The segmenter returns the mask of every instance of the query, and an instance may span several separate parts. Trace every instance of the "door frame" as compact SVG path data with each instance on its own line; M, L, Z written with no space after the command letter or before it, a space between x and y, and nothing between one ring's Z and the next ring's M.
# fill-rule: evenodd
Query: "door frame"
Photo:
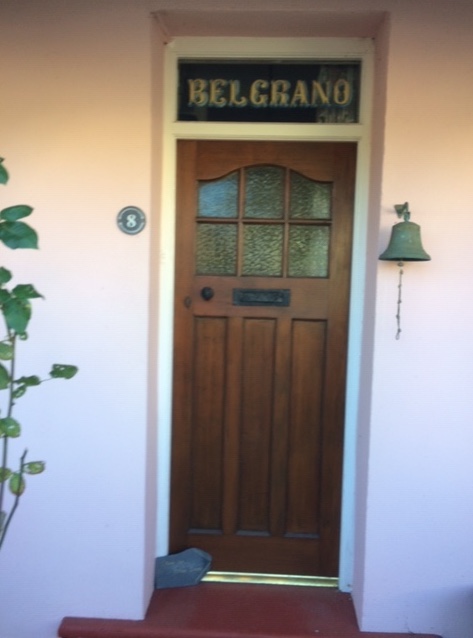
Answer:
M156 395L159 408L157 417L158 473L157 495L158 501L157 556L168 553L172 411L172 384L175 212L177 140L182 139L277 141L325 141L356 142L358 147L355 191L352 266L348 339L342 503L339 586L342 591L351 591L354 571L356 450L361 381L361 369L368 227L368 200L374 65L374 47L372 39L304 38L215 38L188 37L177 38L165 46L163 111L160 126L162 133L160 175L156 176L160 190L157 251L159 255L159 271L157 277L157 342L156 346L157 374ZM295 59L300 60L335 59L360 60L362 64L359 124L296 124L177 122L177 65L180 58L191 59Z

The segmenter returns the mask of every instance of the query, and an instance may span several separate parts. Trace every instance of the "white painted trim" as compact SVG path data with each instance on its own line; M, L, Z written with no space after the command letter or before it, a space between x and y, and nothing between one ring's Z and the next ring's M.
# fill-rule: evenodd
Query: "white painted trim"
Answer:
M158 556L168 552L170 473L173 317L176 169L176 144L178 139L203 139L337 141L356 141L358 145L358 159L356 185L348 359L345 430L344 475L342 505L342 524L339 583L340 588L345 591L351 590L354 555L354 498L357 419L360 388L360 373L366 252L372 88L373 84L373 44L371 40L355 38L351 39L195 38L177 38L166 47L165 78L163 161L160 236L158 367L158 398L159 410L158 439L159 461L158 489L159 519L157 544ZM360 102L360 124L259 124L237 123L177 122L177 63L180 58L293 59L303 60L357 59L362 61L362 92Z

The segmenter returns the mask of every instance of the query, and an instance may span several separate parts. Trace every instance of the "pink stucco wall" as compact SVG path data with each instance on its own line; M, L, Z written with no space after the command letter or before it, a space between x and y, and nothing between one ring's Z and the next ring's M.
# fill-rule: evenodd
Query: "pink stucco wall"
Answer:
M473 21L472 3L406 2L394 5L390 20L379 248L384 249L393 220L392 204L409 200L414 220L421 224L423 242L433 262L406 265L402 311L403 332L400 341L394 341L397 268L381 261L378 271L371 418L365 458L368 471L365 520L364 564L359 566L358 613L364 629L435 631L445 636L468 636L473 630L473 560L469 538L473 525L473 513L468 496L473 487L471 409L472 340L469 329L473 310L470 275L473 265L469 243L473 228L473 193L468 182L472 164L473 127L468 104L473 98L472 44L469 31Z
M154 488L152 429L147 428L148 387L149 225L141 235L127 236L118 230L115 219L120 208L134 203L149 215L151 198L151 95L150 16L139 2L107 2L5 2L0 9L0 46L3 71L0 105L0 147L12 179L0 192L2 206L23 202L35 207L31 221L40 234L39 252L9 252L1 248L2 264L12 269L18 282L32 282L46 298L35 303L29 340L22 345L18 374L46 373L51 362L71 362L79 366L79 375L73 381L50 383L27 394L18 406L18 416L25 432L15 450L26 444L31 457L47 460L47 472L31 478L0 558L0 635L6 638L55 637L61 617L67 613L141 618L151 591L156 501L150 501Z
M80 365L80 376L66 384L50 384L29 394L19 408L30 453L49 462L46 474L31 480L11 535L0 557L0 636L52 638L63 615L141 617L150 594L155 519L155 432L159 408L153 400L154 376L168 372L155 369L157 307L155 277L160 257L149 249L160 229L155 188L159 167L159 93L155 70L159 69L161 45L153 31L149 12L167 5L177 9L195 8L195 2L146 0L84 0L80 2L3 0L0 9L0 52L3 70L0 103L0 149L13 178L0 192L2 207L21 201L35 206L33 221L41 236L41 251L29 254L2 251L2 264L17 272L19 281L33 282L47 299L37 303L22 366L30 374L62 359ZM473 473L470 380L473 376L472 213L473 4L466 0L324 0L228 2L206 0L199 3L201 9L221 11L214 29L256 27L240 11L271 11L271 21L259 25L261 36L284 25L284 11L290 11L293 37L302 23L319 25L313 35L376 35L377 63L373 131L364 359L360 368L362 395L360 403L353 595L360 624L364 630L435 632L447 638L467 638L473 627L473 555L471 549ZM392 205L408 200L415 221L421 224L424 245L433 261L405 266L402 339L395 341L396 265L376 261L396 220ZM117 210L131 203L155 217L140 236L128 237L116 230ZM310 13L310 20L295 20L296 12Z

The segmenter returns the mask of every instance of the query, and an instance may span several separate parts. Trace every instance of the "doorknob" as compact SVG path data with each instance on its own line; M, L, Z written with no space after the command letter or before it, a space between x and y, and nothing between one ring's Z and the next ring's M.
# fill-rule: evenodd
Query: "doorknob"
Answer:
M214 292L213 288L209 287L203 287L201 291L201 297L206 301L210 301L214 296Z

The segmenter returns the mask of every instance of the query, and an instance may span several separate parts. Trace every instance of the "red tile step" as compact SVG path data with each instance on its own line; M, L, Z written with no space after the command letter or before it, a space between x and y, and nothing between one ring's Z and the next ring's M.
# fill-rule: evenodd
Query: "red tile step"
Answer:
M437 636L421 634L359 632L350 595L333 589L288 586L202 583L196 586L154 591L145 619L141 621L116 620L70 617L64 618L58 632L59 638L364 638L402 638L408 634L411 638L441 638Z

